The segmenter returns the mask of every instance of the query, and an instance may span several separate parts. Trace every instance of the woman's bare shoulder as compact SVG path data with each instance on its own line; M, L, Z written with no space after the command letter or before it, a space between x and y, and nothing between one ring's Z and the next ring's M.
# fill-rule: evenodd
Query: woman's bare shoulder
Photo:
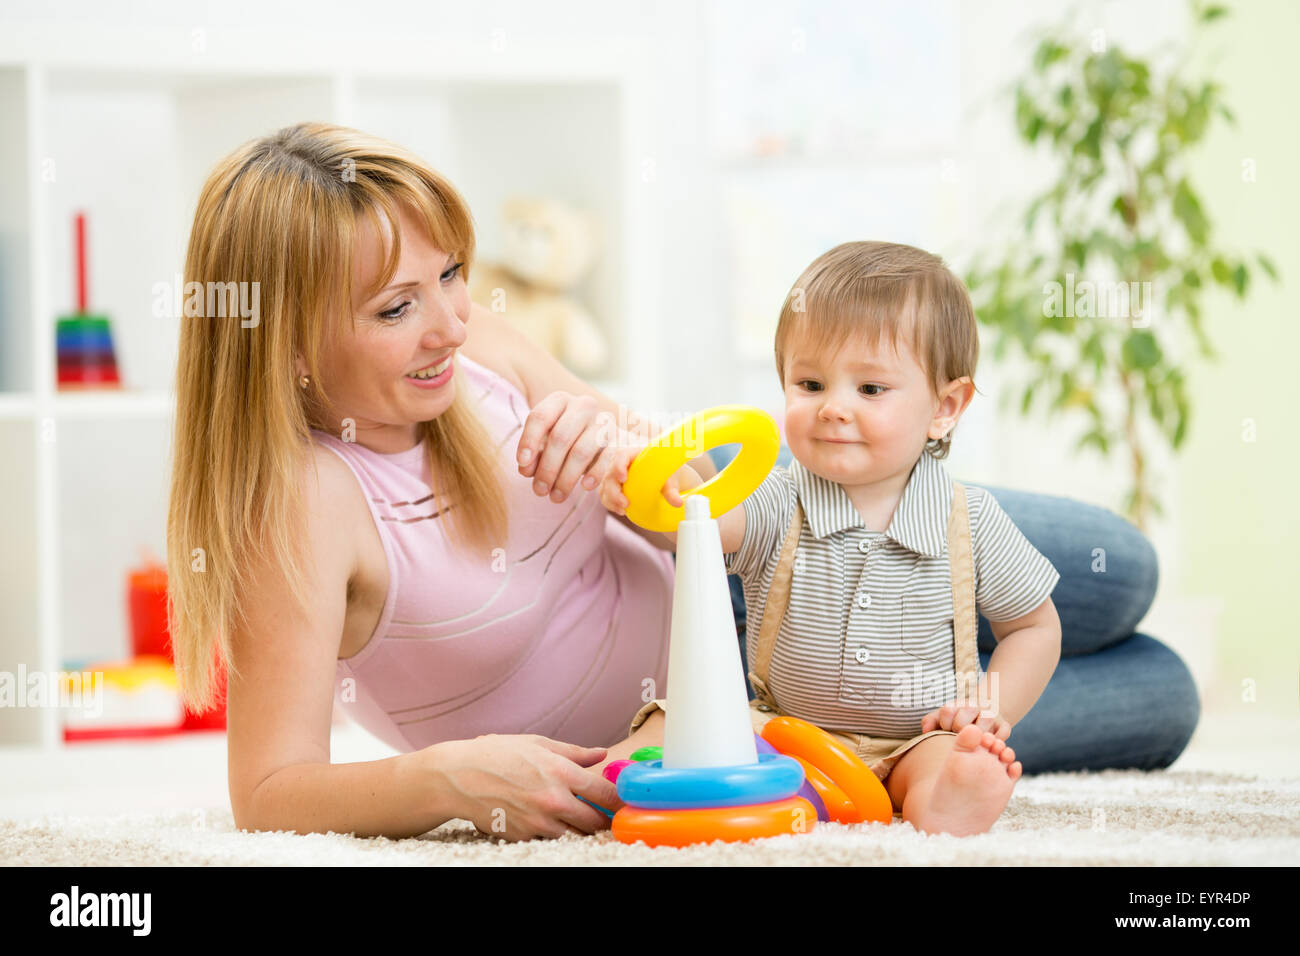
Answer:
M305 510L305 520L313 523L315 533L328 535L336 541L338 547L350 550L349 559L350 573L355 573L355 532L359 515L369 516L361 489L350 469L337 454L321 444L313 442L309 453L304 455L299 463L300 489Z

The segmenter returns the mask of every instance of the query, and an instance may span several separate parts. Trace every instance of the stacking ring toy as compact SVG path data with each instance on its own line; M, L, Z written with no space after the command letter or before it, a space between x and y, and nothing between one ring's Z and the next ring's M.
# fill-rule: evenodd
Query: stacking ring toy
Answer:
M631 765L633 761L629 759L620 759L611 762L604 767L602 771L603 776L612 783L616 783L622 769L627 766Z
M740 841L787 834L807 833L816 821L815 809L801 797L790 797L784 800L751 806L677 810L649 810L625 805L614 817L611 828L617 839L624 843L644 842L648 845L682 847L697 843L708 843L715 840Z
M626 514L629 520L646 529L661 532L674 532L685 516L685 507L672 507L660 492L668 479L688 461L719 445L741 443L741 451L719 474L683 495L702 494L711 504L711 516L717 517L736 507L760 485L775 464L779 453L780 437L775 420L763 410L743 405L724 405L702 411L656 439L639 453L630 466L623 490L629 504Z
M663 759L662 746L658 745L650 745L638 749L631 754L629 759L633 762L642 762L657 759Z
M787 716L770 719L762 728L762 736L782 753L805 760L826 775L852 802L861 820L889 823L893 820L892 802L882 782L851 750L824 730L808 722Z
M852 800L819 769L806 760L796 757L805 772L805 784L817 794L826 815L819 814L819 819L848 824L862 822L862 818L859 814Z
M795 796L803 782L803 770L795 759L778 754L761 754L757 763L722 767L692 768L664 768L660 759L626 766L619 774L617 785L618 795L627 804L647 810L677 810L743 806L775 802Z

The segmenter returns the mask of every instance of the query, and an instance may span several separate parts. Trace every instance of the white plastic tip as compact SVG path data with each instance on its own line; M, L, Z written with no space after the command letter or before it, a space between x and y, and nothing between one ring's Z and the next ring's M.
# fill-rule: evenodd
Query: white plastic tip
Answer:
M685 520L692 521L705 521L711 518L709 500L700 494L686 496L684 502Z

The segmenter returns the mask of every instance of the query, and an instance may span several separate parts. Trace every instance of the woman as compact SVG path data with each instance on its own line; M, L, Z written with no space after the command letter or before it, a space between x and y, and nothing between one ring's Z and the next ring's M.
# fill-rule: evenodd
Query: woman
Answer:
M454 188L413 154L354 130L302 123L240 148L216 167L200 195L187 255L186 282L257 282L260 314L253 323L188 312L181 334L168 540L174 648L187 706L209 708L222 666L228 670L229 785L235 821L243 828L411 836L458 817L506 840L593 832L609 823L591 804L616 806L616 791L597 770L662 730L654 720L622 740L630 718L665 685L672 560L642 539L651 535L605 513L594 491L614 444L646 439L652 424L631 435L612 428L629 417L494 315L470 302L464 284L475 250L470 214ZM1180 660L1153 641L1116 658L1129 639L1076 672L1063 665L1039 704L1013 733L1027 773L1034 771L1033 727L1043 726L1038 759L1057 751L1100 765L1151 760L1150 728L1165 732L1157 759L1176 757L1191 728L1153 697L1128 699L1123 728L1098 730L1100 693L1137 667L1159 688L1190 687ZM1099 510L1031 495L1022 510L1009 492L1003 504L1038 548L1057 564L1053 538L1035 534L1034 506L1056 530L1091 523L1099 535L1125 524ZM350 716L403 752L385 760L342 765L328 761L332 697ZM1072 603L1064 579L1057 591L1068 657L1081 610L1103 645L1119 625L1111 580L1080 583L1100 593ZM1108 560L1151 566L1150 553L1128 540ZM1140 618L1151 596L1137 587L1130 604Z

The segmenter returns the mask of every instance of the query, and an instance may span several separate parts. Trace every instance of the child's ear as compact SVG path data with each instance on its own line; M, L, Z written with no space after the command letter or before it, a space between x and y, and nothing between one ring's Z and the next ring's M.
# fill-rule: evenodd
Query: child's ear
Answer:
M945 388L935 415L937 425L940 418L947 420L946 430L951 430L955 425L970 403L974 394L974 387L972 379L966 375L953 381Z

